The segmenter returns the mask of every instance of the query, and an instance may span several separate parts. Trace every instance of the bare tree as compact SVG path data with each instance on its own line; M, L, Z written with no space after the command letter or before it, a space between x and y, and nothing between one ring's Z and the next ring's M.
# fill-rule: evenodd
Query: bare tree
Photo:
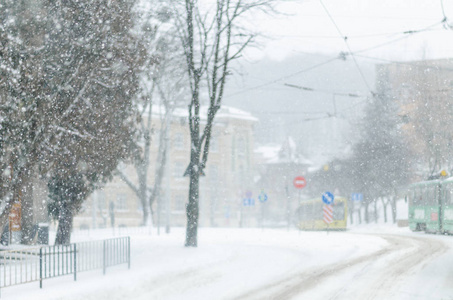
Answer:
M362 136L359 142L354 146L351 161L354 183L354 187L364 195L364 200L363 202L365 223L370 223L369 207L371 203L374 207L374 219L377 219L377 202L379 198L383 198L393 197L396 189L408 183L411 172L410 156L410 152L399 128L399 119L395 112L396 103L388 92L385 86L380 88L382 94L378 94L371 98L370 102L366 108L364 121L361 126L362 130ZM396 202L391 201L392 209L396 211Z
M202 6L197 0L185 0L185 6L178 14L177 23L187 65L191 96L188 112L191 145L190 152L190 162L184 174L186 176L190 176L188 203L186 207L187 223L185 246L190 247L197 247L198 222L199 216L199 180L204 171L208 158L211 132L215 117L221 106L227 78L230 73L230 63L235 59L239 58L244 49L252 43L256 35L244 27L244 17L258 10L265 12L272 11L271 0L244 1L240 0L217 0L211 5ZM201 111L201 100L207 97L207 111Z
M139 107L139 116L138 129L140 138L134 145L133 165L138 179L138 183L134 182L126 173L119 169L117 171L120 177L136 195L142 205L143 213L142 225L149 224L153 204L160 193L167 157L169 125L175 108L184 100L183 95L186 89L182 82L186 78L185 73L180 67L183 62L183 55L175 55L178 46L174 29L169 22L171 15L166 5L156 1L156 7L149 11L145 11L142 15L139 31L146 43L146 50L143 54L147 58L141 73L141 91L136 101ZM155 129L159 130L158 151L155 163L155 171L154 182L151 186L148 179L151 162L151 137ZM154 104L159 105L159 109L153 109ZM157 122L152 122L155 117L159 118ZM161 125L156 129L156 124ZM158 113L153 115L153 111Z

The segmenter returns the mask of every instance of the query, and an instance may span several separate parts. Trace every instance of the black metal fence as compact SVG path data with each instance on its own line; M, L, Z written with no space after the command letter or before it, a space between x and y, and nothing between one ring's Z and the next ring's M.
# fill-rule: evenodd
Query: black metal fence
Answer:
M44 278L45 279L73 274L75 281L77 278L77 273L80 272L98 269L102 269L104 274L107 267L126 263L130 269L130 237L119 237L110 239L75 243L67 245L47 246L4 251L0 251L0 287L6 287L35 281L39 281L41 289Z

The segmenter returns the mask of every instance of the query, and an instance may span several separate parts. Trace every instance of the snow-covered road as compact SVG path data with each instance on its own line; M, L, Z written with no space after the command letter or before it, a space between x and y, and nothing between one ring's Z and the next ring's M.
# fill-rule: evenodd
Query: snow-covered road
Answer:
M106 276L100 276L101 272L80 273L77 282L72 282L70 276L44 281L44 289L39 290L36 283L2 289L2 299L94 299L98 300L135 299L335 299L453 299L453 237L412 233L405 229L354 229L347 232L302 232L281 230L239 229L216 229L200 228L199 247L195 249L183 248L184 229L173 229L171 234L158 236L147 233L132 233L132 268L128 271L126 266L119 266L108 270ZM101 238L106 232L75 236L79 240Z
M419 289L414 290L409 288L406 283L411 276L419 274L423 269L433 258L439 257L449 249L442 241L418 237L395 236L389 235L376 235L388 241L388 245L382 249L373 253L334 263L321 268L317 267L301 271L300 273L284 278L276 282L247 293L238 299L368 299L414 299L414 295L418 295L420 299L433 299L431 295L427 295L424 290L421 295ZM443 288L448 289L453 287L440 278L445 283Z

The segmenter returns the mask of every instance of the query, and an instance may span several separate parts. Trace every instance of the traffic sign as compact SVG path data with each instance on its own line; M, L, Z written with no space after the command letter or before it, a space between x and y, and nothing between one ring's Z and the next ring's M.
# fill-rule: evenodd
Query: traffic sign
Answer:
M268 198L267 194L263 191L261 191L260 195L258 197L259 201L262 203L266 202L268 199Z
M255 202L253 198L244 198L243 201L243 206L254 206L255 204Z
M359 193L352 193L351 196L351 200L354 201L363 201L363 194Z
M294 178L293 183L294 187L298 189L301 189L305 187L306 185L306 179L302 176L298 176Z
M329 205L333 203L334 201L334 195L331 193L327 191L322 194L322 200L325 204Z
M333 210L332 205L324 205L323 208L323 219L326 224L329 224L333 222Z

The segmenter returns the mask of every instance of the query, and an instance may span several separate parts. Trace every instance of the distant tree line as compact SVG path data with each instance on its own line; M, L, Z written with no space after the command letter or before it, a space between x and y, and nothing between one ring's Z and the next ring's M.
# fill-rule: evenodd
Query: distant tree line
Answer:
M364 198L362 202L351 202L351 218L355 218L352 212L357 211L358 222L378 220L379 214L377 206L381 207L384 220L388 221L387 208L390 204L392 220L396 220L397 209L396 204L397 197L403 198L400 192L409 183L416 181L436 179L453 174L452 159L452 147L453 137L450 129L453 122L452 106L450 98L451 88L451 69L446 67L451 63L447 60L438 61L423 61L408 63L398 63L383 65L377 68L377 92L367 103L361 123L357 125L358 141L354 145L348 158L335 160L330 163L328 171L321 170L315 173L314 184L319 183L315 189L320 189L324 183L331 189L339 189L340 193L349 197L353 193L362 193ZM370 213L370 207L374 209Z
M325 190L338 191L340 195L350 198L353 193L363 194L363 201L350 201L349 213L351 222L365 222L378 221L378 202L380 202L385 223L390 219L387 213L387 208L390 204L392 221L396 222L397 209L396 204L399 189L408 184L413 177L415 166L413 162L413 155L408 143L401 130L401 120L396 113L398 104L393 97L389 89L385 86L380 86L381 93L376 94L368 99L361 124L357 124L358 140L353 146L350 155L346 158L336 159L330 162L327 167L314 173L310 182L313 186L310 191L320 194ZM371 213L370 208L374 208Z

